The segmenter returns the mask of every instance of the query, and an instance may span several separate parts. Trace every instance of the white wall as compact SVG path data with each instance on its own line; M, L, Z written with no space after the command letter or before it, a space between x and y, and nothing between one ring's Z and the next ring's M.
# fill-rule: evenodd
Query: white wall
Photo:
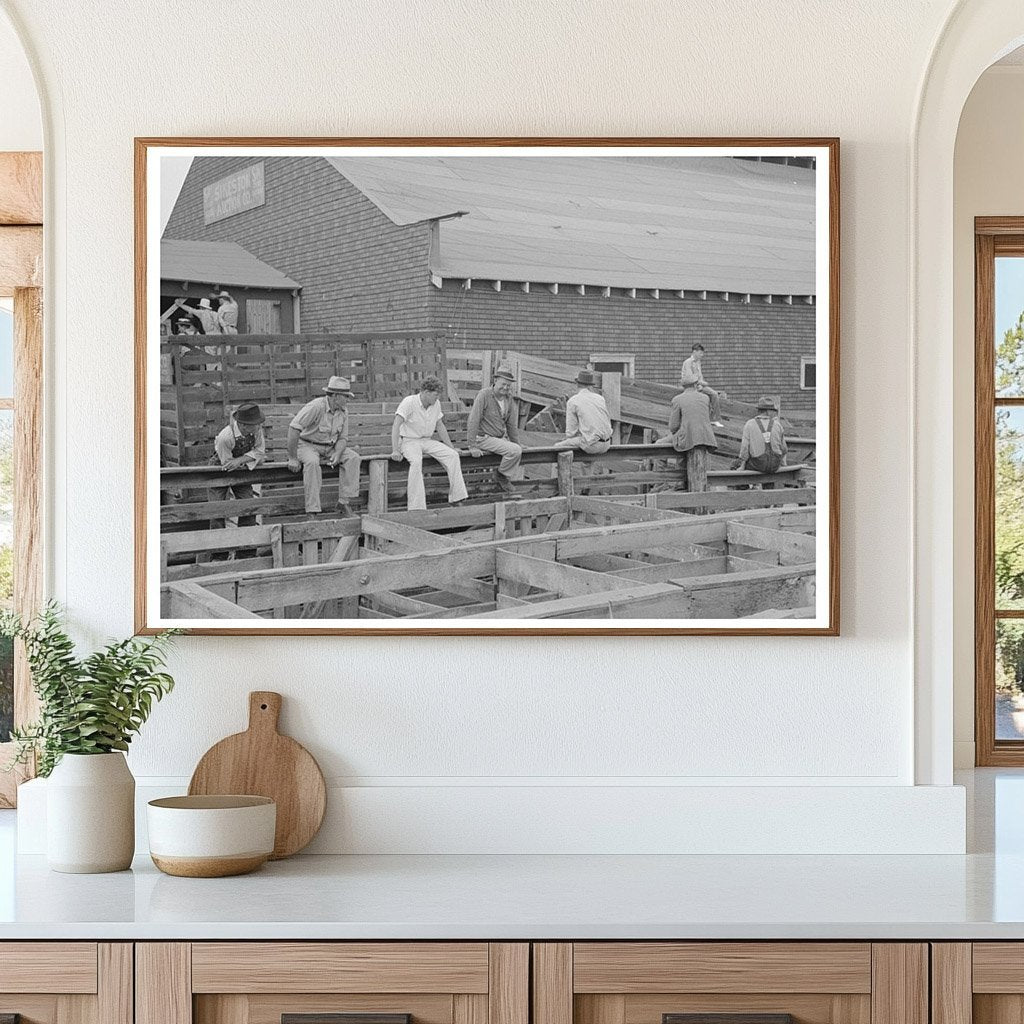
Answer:
M37 151L43 148L42 124L36 87L24 48L7 20L0 15L0 151Z
M215 26L198 0L168 6L109 0L103 5L22 0L5 4L40 62L54 120L48 198L52 493L52 587L88 639L132 628L132 137L136 135L372 135L404 134L839 135L843 140L842 185L842 639L507 639L193 638L180 641L173 666L179 686L132 750L133 770L152 779L180 780L211 741L240 726L248 689L279 688L288 699L285 726L309 744L336 785L352 785L345 808L388 806L400 790L408 807L459 806L464 787L524 785L526 796L558 783L564 809L594 785L838 787L826 801L860 800L860 786L877 788L858 813L884 842L898 842L880 787L909 787L913 780L912 504L909 154L915 96L948 4L945 0L824 5L812 0L721 0L713 6L657 0L482 4L445 0L333 4L230 3ZM930 809L935 848L961 841L962 809L957 797ZM207 24L214 46L190 47L178 73L169 73L185 46L175 33ZM109 326L96 329L95 302L103 303ZM494 819L514 847L515 824Z
M954 492L955 498L954 571L957 584L954 590L954 693L956 766L967 767L974 765L974 592L974 217L988 215L1024 215L1024 65L1007 65L989 69L980 77L965 105L957 136L954 167L955 208L954 323L955 360L961 371L954 376Z

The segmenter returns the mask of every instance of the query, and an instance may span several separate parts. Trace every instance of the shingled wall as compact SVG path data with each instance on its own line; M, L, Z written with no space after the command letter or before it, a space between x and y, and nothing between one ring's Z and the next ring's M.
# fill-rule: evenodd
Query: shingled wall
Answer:
M323 159L304 157L204 157L194 160L166 228L164 237L211 241L232 241L301 284L301 323L303 332L352 332L422 328L427 325L429 224L398 226ZM265 204L206 225L203 220L203 187L261 159L265 165Z
M500 293L487 281L475 281L468 292L460 281L445 280L441 289L431 288L431 326L447 329L450 348L506 348L585 366L592 351L619 351L636 354L635 374L638 378L666 383L678 382L681 365L697 340L705 346L704 375L708 382L737 400L753 402L762 394L781 395L784 409L814 411L816 392L800 390L801 357L815 354L815 309L794 299L793 306L777 300L770 305L755 295L747 305L734 296L727 303L719 297L679 299L675 294L662 292L659 298L638 291L635 299L617 288L606 298L597 287L581 296L570 286L562 286L557 295L535 283L527 294L516 283L504 283Z

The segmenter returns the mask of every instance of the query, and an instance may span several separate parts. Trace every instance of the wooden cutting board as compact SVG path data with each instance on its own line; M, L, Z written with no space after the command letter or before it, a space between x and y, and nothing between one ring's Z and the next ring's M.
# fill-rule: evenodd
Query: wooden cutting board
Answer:
M234 794L258 795L273 798L277 805L275 845L271 860L288 857L303 849L313 838L321 826L326 806L326 789L322 772L312 755L297 741L278 732L278 722L282 704L281 694L258 690L249 694L249 724L247 730L227 737L216 744L201 758L193 774L188 791L190 795Z

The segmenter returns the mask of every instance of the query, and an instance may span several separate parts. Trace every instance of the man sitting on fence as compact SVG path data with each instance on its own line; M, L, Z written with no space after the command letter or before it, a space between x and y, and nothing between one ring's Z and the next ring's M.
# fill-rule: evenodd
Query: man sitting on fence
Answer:
M757 403L758 416L747 420L743 430L739 455L731 468L736 469L741 468L767 474L775 474L785 462L788 449L776 401L768 396L762 396Z
M699 464L706 475L706 456L717 447L717 439L712 428L710 413L711 402L709 396L701 390L696 379L688 378L683 386L683 391L673 398L670 410L669 427L672 445L680 455L680 467L687 476L687 486L690 490L705 489L696 485L697 481L690 479L690 452L696 450L695 468Z
M288 467L294 474L302 470L303 476L305 512L321 513L322 464L339 469L339 487L338 510L342 516L354 516L350 503L359 496L360 453L348 446L348 421L347 402L352 396L350 381L344 377L332 376L324 389L325 395L306 404L291 421L288 432Z
M469 497L462 475L460 456L452 444L444 422L439 399L442 384L436 377L428 377L423 380L418 393L404 398L399 404L392 429L392 459L399 462L403 457L409 462L407 507L409 511L426 510L426 498L422 467L423 456L427 455L444 465L449 481L449 503L456 504ZM440 440L434 440L435 431Z
M568 398L566 408L566 437L556 443L554 447L579 449L590 454L602 454L610 449L613 431L611 421L604 398L596 389L599 383L599 375L589 370L580 370L575 381L579 388L576 394Z
M491 387L481 389L476 395L468 420L467 436L470 444L470 454L477 458L484 452L500 455L501 461L496 471L497 482L504 492L513 493L512 481L522 478L521 461L523 449L519 443L517 403L512 396L513 372L503 363L495 372Z
M226 473L242 469L253 470L267 458L266 444L263 428L264 417L258 405L249 403L238 406L227 425L219 432L214 443L214 454L209 461L211 465L220 465ZM250 499L256 496L253 485L248 483L235 483L228 486L217 486L208 488L210 501L224 501L232 497L236 499ZM257 517L254 513L237 516L237 523L239 527L256 525ZM225 527L225 519L215 519L210 522L211 530Z
M702 367L702 362L705 352L704 346L698 342L692 345L691 354L682 365L680 382L683 387L694 380L697 384L698 391L707 396L710 402L710 418L714 426L722 426L720 406L720 397L717 391L708 385L704 378Z

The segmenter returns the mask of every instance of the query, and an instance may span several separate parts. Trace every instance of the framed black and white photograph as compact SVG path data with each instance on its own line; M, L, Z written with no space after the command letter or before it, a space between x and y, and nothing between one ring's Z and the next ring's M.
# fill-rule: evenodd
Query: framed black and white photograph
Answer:
M136 617L140 633L178 626L200 633L499 634L838 634L838 603L838 139L178 139L136 139L137 382Z

